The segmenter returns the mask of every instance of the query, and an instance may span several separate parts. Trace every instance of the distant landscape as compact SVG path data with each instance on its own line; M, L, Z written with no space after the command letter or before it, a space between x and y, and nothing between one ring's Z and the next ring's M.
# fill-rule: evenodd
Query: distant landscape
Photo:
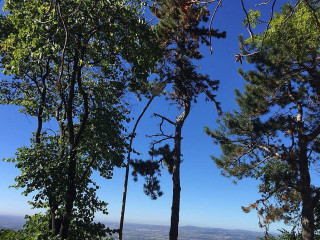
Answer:
M258 236L262 237L264 233L251 231L235 229L209 228L205 228L192 226L181 226L179 233L179 239L184 240L256 240ZM138 224L128 223L125 224L123 238L125 240L163 240L168 239L169 226ZM0 229L12 229L16 230L21 229L24 223L24 218L20 216L0 215ZM118 228L119 223L111 222L103 222L106 226L112 229Z
M259 240L320 240L320 0L115 0L0 0L0 240L23 240L40 239L77 240L110 239L107 234L114 233L116 240ZM272 228L276 236L267 236L259 226ZM22 215L31 213L26 224ZM96 223L100 220L115 221Z

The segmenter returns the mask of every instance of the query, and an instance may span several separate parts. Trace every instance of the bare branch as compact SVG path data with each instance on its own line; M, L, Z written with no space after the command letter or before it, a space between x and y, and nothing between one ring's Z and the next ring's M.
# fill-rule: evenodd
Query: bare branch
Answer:
M167 140L175 138L172 136L168 136L170 137L166 137L159 140L153 141L151 143L152 147L153 146Z
M281 154L277 153L279 152L272 151L269 147L262 145L257 145L258 148L267 152L274 155L275 156L279 157L280 158L281 158Z
M57 10L58 14L63 26L65 33L65 37L64 44L62 52L61 60L60 71L58 79L58 81L61 87L61 80L63 72L64 68L63 70L64 60L65 52L68 40L68 31L63 18L61 14L60 3L57 3Z
M57 135L56 131L52 130L54 129L49 128L45 128L44 131L48 131L52 132L55 136Z
M212 32L211 34L212 27L212 23L217 11L220 6L222 6L222 0L219 0L219 1L211 17L210 23L209 26L209 33L210 49L210 54L214 53L213 52L212 43ZM213 2L215 2L214 0Z
M265 31L264 34L261 45L261 50L263 46L264 45L264 41L266 37L268 31L271 23L273 19L274 9L275 4L277 0L274 0L272 5L271 10L270 18L269 20Z
M256 6L267 5L268 4L272 1L270 0L266 0L266 1L259 4L254 5Z
M247 23L248 21L248 26L247 28L251 38L252 40L254 37L254 35L252 31L251 26L250 19L247 11L244 5L244 4L243 0L241 0L241 2L242 8L246 15Z
M270 156L268 156L264 158L263 159L252 166L251 169L254 169L265 162L266 161L272 157Z
M253 55L262 51L264 44L265 39L267 35L270 25L273 19L274 10L275 4L277 0L274 0L271 9L271 13L270 18L268 22L267 26L264 32L261 44L258 51L252 52L254 53L242 54L234 54L234 55L236 58L236 62L238 61L242 62L243 61L239 61L244 57L247 57ZM241 0L242 5L243 9L245 12L247 18L248 24L248 30L250 34L251 39L253 39L253 32L252 32L250 23L247 11L246 10L243 3L243 0Z
M150 138L155 137L164 137L168 139L172 138L173 140L174 136L165 134L160 133L162 134L159 134L147 135L145 136Z
M159 117L164 120L173 125L175 125L175 122L174 122L167 118L163 116L156 113L154 113L153 116L158 117Z
M241 158L250 153L254 151L254 148L249 148L248 150L244 152L240 155L237 157L233 159L232 165L236 164L236 163L240 162ZM248 145L246 146L245 146L241 149L246 149Z
M296 1L296 2L292 10L287 16L282 24L283 27L284 23L285 25L288 20L293 14L296 8L301 4L303 0L300 0Z
M154 20L155 20L155 17L151 19L147 22L146 21L146 25L147 25Z

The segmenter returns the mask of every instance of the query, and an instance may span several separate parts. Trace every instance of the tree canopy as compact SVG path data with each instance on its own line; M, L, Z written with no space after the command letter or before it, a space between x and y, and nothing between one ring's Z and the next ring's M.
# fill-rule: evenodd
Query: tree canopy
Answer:
M202 72L196 61L203 59L201 45L211 47L211 38L226 38L226 32L212 29L212 20L223 1L155 0L151 2L150 10L156 21L146 19L145 9L148 3L142 0L133 1L129 0L35 0L31 1L5 0L0 20L0 67L3 73L0 80L0 105L18 105L20 112L36 119L36 127L30 135L30 143L18 148L15 155L4 160L14 163L21 172L15 179L15 188L20 188L25 196L32 196L31 208L44 209L42 213L26 217L26 223L21 231L0 230L0 239L103 239L118 231L120 240L122 236L129 169L131 164L134 180L141 176L145 179L144 192L153 199L162 196L159 178L164 164L172 178L171 218L169 240L178 240L180 212L180 166L183 160L182 141L185 122L201 94L215 105L219 116L219 128L215 130L206 129L207 133L220 145L222 152L221 156L214 155L213 159L224 175L239 180L247 176L260 181L259 188L261 198L243 208L244 213L256 209L260 218L260 227L267 226L272 222L282 220L301 229L301 233L283 231L279 239L294 239L313 240L318 237L320 220L320 186L312 180L315 169L319 169L320 137L320 64L320 9L318 0L304 0L284 5L280 13L273 12L276 0L261 2L258 6L272 3L271 16L268 22L262 22L259 11L246 11L243 0L240 1L247 18L242 22L249 29L250 39L240 38L240 53L234 55L240 64L245 59L252 66L248 71L240 68L239 73L246 82L244 90L236 90L238 111L223 113L216 94L220 83ZM126 167L125 186L120 224L120 230L111 230L101 223L95 222L96 212L108 214L106 201L98 197L99 187L92 176L96 172L106 180L112 179L116 167ZM176 119L172 120L169 116L153 113L160 121L159 132L153 135L148 159L131 160L131 153L137 153L132 146L138 124L153 99L163 94L168 103L176 106ZM128 97L143 94L148 98L147 104L135 122L132 132L128 131L128 125L133 118L130 112L133 104ZM262 23L268 26L262 34L254 35L251 30ZM211 14L209 8L211 3L217 4ZM170 125L174 132L167 132L166 124Z
M143 3L124 1L93 1L87 0L79 1L72 0L68 1L34 1L30 2L6 1L4 7L6 14L2 18L7 27L1 29L1 67L8 78L1 81L1 104L12 104L21 107L21 111L30 116L37 118L37 128L29 146L18 149L16 156L8 161L17 162L16 166L23 173L16 178L17 183L15 187L23 188L25 196L34 192L32 206L36 208L44 208L49 210L45 216L53 235L59 235L63 239L78 239L75 234L85 236L86 232L93 235L105 232L104 225L93 223L94 215L97 211L107 213L105 202L97 199L96 191L99 187L91 179L92 172L97 171L107 179L112 177L113 168L122 165L127 145L126 129L124 124L129 121L127 104L123 97L128 91L144 92L148 84L147 79L161 53L151 42L155 35L141 16ZM45 122L55 122L57 129L43 128Z
M255 208L263 218L261 224L265 224L282 219L286 222L297 220L301 221L303 239L314 239L314 210L320 198L320 190L319 186L311 184L311 168L319 159L320 124L319 119L319 87L318 83L319 75L319 29L314 14L319 15L318 7L302 3L295 9L290 5L285 5L281 13L275 15L268 36L263 35L244 41L241 37L242 50L245 55L250 51L256 52L246 58L248 62L254 64L254 69L247 71L240 69L240 73L247 83L243 93L236 90L237 100L240 110L226 113L220 121L220 128L213 131L207 129L207 133L221 146L222 155L213 157L217 165L226 176L239 178L250 177L262 180L259 188L262 198L242 209L247 212ZM288 19L289 14L293 15Z

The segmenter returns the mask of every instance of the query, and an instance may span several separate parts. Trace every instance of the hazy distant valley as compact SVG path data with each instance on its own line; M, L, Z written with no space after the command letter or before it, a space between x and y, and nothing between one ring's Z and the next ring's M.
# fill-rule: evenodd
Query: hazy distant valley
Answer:
M181 226L179 229L179 239L184 240L256 240L258 236L263 236L263 233L256 232L252 231L240 230L236 230L216 228L205 228L190 226ZM135 224L129 223L125 224L124 231L123 240L163 240L168 239L169 226L152 225L140 224ZM24 218L22 217L4 215L0 215L0 228L8 228L16 230L22 228L24 222ZM118 223L112 222L103 222L107 227L114 228L118 228Z

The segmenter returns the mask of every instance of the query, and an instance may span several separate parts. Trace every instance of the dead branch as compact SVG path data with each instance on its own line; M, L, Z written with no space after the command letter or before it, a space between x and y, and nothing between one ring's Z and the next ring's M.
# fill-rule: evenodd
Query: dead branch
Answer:
M259 4L254 5L256 6L267 5L268 4L272 1L270 0L266 0L266 1Z
M154 113L153 116L158 117L159 117L164 120L173 125L175 125L175 122L174 122L167 118L163 116L156 113Z
M250 38L253 39L254 37L254 35L252 31L251 26L250 19L247 11L244 5L244 4L243 0L241 0L241 2L242 8L245 13L248 24L248 25L247 29L250 35Z
M212 43L212 32L211 34L212 26L213 18L214 18L219 7L222 6L222 0L219 0L219 1L211 17L210 23L209 26L209 38L210 44L209 42L210 46L210 54L214 53L213 52ZM215 2L214 0L213 2Z

